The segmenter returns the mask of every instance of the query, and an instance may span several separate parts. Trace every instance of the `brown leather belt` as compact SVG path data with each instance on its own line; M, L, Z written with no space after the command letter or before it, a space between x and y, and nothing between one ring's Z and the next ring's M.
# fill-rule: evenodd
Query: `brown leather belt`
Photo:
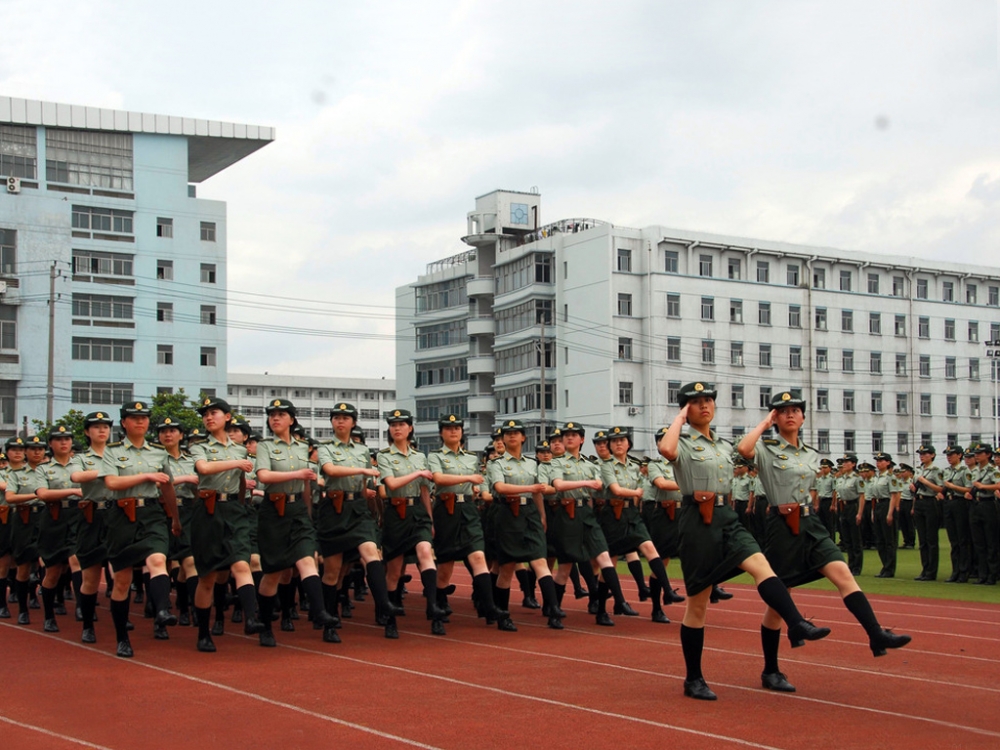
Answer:
M503 496L504 501L508 504L508 507L514 517L519 517L520 507L528 505L529 499L517 496L508 496Z
M441 500L449 516L454 514L454 507L456 503L462 503L466 502L466 495L454 493L438 493L437 497L440 502Z

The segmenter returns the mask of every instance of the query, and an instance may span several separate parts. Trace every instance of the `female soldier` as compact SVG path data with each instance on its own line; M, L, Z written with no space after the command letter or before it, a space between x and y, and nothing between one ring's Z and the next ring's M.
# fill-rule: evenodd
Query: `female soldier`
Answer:
M30 625L28 606L31 570L38 560L37 542L39 514L45 506L36 499L35 491L42 480L34 471L45 457L44 444L34 435L30 455L25 441L21 438L9 438L5 446L9 462L6 478L5 496L13 517L9 522L11 526L11 553L17 569L15 583L19 610L18 625Z
M654 546L659 553L665 570L670 558L677 556L679 543L678 512L681 500L681 493L675 478L672 466L658 456L648 464L647 471L648 479L656 490L651 502L642 502L642 516ZM651 577L649 583L653 605L653 620L662 622L667 617L657 618L656 614L660 607L660 591L662 587L657 577ZM679 603L685 600L670 584L662 592L662 604ZM655 435L656 443L662 438L667 428L661 428Z
M120 412L121 424L125 432L125 441L107 445L98 475L115 495L116 501L105 515L108 556L115 575L110 607L117 637L117 656L131 659L133 653L128 634L129 598L133 566L145 564L150 573L149 590L155 609L154 627L174 626L178 620L169 610L169 595L170 583L166 568L166 557L168 550L168 528L164 518L164 510L171 521L173 534L178 536L181 531L172 481L165 451L146 442L145 436L149 428L150 410L142 401L123 405Z
M383 553L386 563L389 589L394 590L401 575L404 555L416 553L424 594L427 599L426 610L427 619L432 621L432 634L445 635L442 621L446 614L437 604L437 572L432 551L433 527L429 488L432 475L424 455L412 447L410 440L413 433L413 419L409 411L396 409L386 416L391 444L377 454L377 462L382 483L386 490L388 501L383 521ZM394 618L390 618L386 628L386 638L399 637Z
M882 629L866 597L859 587L816 509L819 499L815 489L819 458L817 452L800 441L799 432L804 421L805 402L797 392L785 391L772 397L769 415L739 442L738 452L749 461L755 458L771 509L768 518L764 551L775 572L789 588L826 577L836 586L847 608L863 626L869 637L870 648L875 656L883 656L888 648L900 648L911 640L909 635L898 635ZM786 692L796 691L778 667L781 617L769 606L760 629L765 663L761 684L768 689ZM778 439L760 439L771 426L777 426Z
M90 447L74 456L71 462L70 480L80 485L82 500L79 504L83 518L79 526L77 541L77 556L82 575L79 606L82 618L81 642L86 643L96 643L94 624L98 589L103 565L107 558L105 518L113 494L98 477L104 454L114 421L105 412L93 412L84 417L83 430Z
M250 551L249 519L242 500L245 495L245 473L253 468L243 447L234 443L227 434L227 425L232 416L228 402L218 398L205 398L198 410L209 436L203 441L191 445L190 450L199 479L198 492L199 501L195 505L192 521L191 543L199 581L195 596L199 633L197 648L203 652L215 652L216 648L211 636L209 621L217 576L222 571L230 571L236 580L237 590L245 612L244 631L247 635L259 634L265 627L253 615L256 610L256 596L249 565Z
M497 610L493 597L492 584L484 553L485 546L482 524L475 501L485 480L479 472L477 455L463 450L464 421L455 414L439 417L438 424L443 446L428 456L428 467L437 490L433 514L435 556L438 564L437 583L438 590L448 590L456 560L466 560L472 572L474 592L478 608L489 620L509 620L509 612Z
M680 636L687 671L684 687L684 695L703 700L716 700L717 696L706 684L701 669L705 621L712 584L726 580L744 571L753 577L761 598L788 624L788 636L794 647L803 645L805 640L817 640L830 634L829 628L817 628L802 617L781 580L777 578L752 536L744 529L728 501L732 477L732 444L718 437L711 428L717 392L713 387L696 381L679 389L678 401L681 410L659 443L659 453L674 464L677 482L683 495L680 517L680 555L687 593L686 608ZM681 428L690 423L690 434L682 435Z
M179 536L170 538L169 561L178 563L177 586L177 600L180 625L191 625L190 611L198 584L198 576L191 545L191 520L193 516L199 479L194 467L194 458L180 448L184 434L180 425L172 417L165 417L156 427L158 441L168 455L168 464L173 481L182 530Z
M0 619L10 619L10 614L8 606L8 577L11 560L11 530L12 526L11 507L7 504L5 496L6 488L6 476L8 469L8 463L5 454L0 453L0 502Z
M268 423L273 437L258 443L256 477L264 487L264 501L257 515L263 576L259 591L261 619L264 629L260 634L260 646L272 647L276 645L271 625L278 587L283 571L293 567L297 568L308 597L313 628L324 630L323 641L340 643L335 627L339 620L326 611L321 584L315 560L316 538L311 519L312 505L312 487L318 476L309 466L309 445L307 441L292 437L291 431L296 413L294 405L288 399L275 399L266 408Z
M493 461L488 468L488 475L495 502L505 506L497 511L495 525L498 559L500 571L497 583L497 607L509 610L510 585L517 563L530 562L543 596L543 612L548 618L548 627L563 630L562 618L566 615L558 606L555 585L545 558L547 548L545 536L543 494L547 486L537 481L537 463L521 454L526 437L523 424L517 420L507 420L502 427L505 453ZM499 624L502 629L509 629L502 619Z

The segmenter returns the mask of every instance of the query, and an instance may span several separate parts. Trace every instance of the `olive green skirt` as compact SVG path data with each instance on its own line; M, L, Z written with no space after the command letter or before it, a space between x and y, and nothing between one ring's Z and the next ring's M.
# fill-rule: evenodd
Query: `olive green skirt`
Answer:
M651 541L649 533L641 517L639 509L632 505L622 507L620 518L616 519L614 515L614 511L609 502L597 511L597 517L608 545L608 550L612 556L620 556L636 550L644 542Z
M431 543L433 539L432 521L423 504L418 500L411 506L406 507L405 518L400 518L397 508L391 505L391 501L387 499L385 505L382 540L383 559L387 561L402 556L414 554L417 544L424 542ZM406 562L416 562L408 559Z
M602 553L608 551L608 545L601 527L592 508L588 504L575 508L575 517L571 519L563 505L553 507L549 505L547 537L550 557L555 557L560 564L583 563L590 561Z
M305 558L312 558L317 550L316 533L306 505L300 498L294 502L286 503L283 516L279 516L275 505L267 500L258 507L254 518L258 531L257 535L262 570L265 574L278 572L294 567L297 562Z
M90 523L84 518L79 522L77 540L77 558L82 570L102 564L108 559L108 552L106 544L107 530L105 522L105 515L111 511L95 509Z
M135 522L130 521L123 510L112 500L112 506L105 514L104 519L107 530L106 542L109 560L114 570L119 571L127 568L145 564L147 558L154 554L167 554L169 550L169 520L163 508L158 502L154 501L144 507L135 509Z
M495 510L495 530L497 550L497 559L500 564L515 562L527 562L545 558L547 550L546 540L539 513L534 501L529 501L528 505L518 506L518 516L514 516L509 505L501 500Z
M733 578L742 572L739 565L750 556L761 551L753 536L741 524L735 511L728 505L714 507L712 525L705 525L695 502L686 500L682 502L678 518L679 530L679 553L687 594L692 597L713 585Z
M433 544L436 560L442 562L464 560L474 552L483 552L485 548L483 525L477 505L473 502L455 503L453 514L449 515L444 502L436 501L433 507L434 535Z
M20 565L37 562L39 556L37 547L38 531L41 512L46 512L41 506L33 506L26 524L22 520L18 505L13 505L10 512L9 523L11 530L11 553L16 564Z
M679 519L680 505L676 508L674 520L671 520L666 509L661 506L659 502L642 502L641 515L655 547L661 558L672 558L677 557L679 544Z
M59 508L59 519L54 521L48 507L40 514L39 527L38 550L44 564L48 566L68 563L69 557L77 552L79 525L83 520L81 511L77 508Z
M203 501L199 499L195 504L191 524L191 544L195 565L200 575L229 569L236 562L250 562L250 540L249 518L244 505L238 500L231 500L224 502L216 502L213 515L208 514Z
M175 537L171 533L168 558L172 561L179 562L193 556L191 541L191 526L194 510L195 499L184 498L178 508L179 518L182 527L180 535Z
M782 515L772 508L766 523L764 553L776 574L789 588L824 578L819 569L832 562L844 561L843 555L831 538L819 515L811 515L800 519L799 535L794 535Z
M325 497L314 504L314 522L320 554L325 557L341 554L356 549L365 542L379 543L379 529L365 499L343 500L342 513L337 513L331 500Z
M14 511L12 509L8 511L9 514L6 522L0 522L0 558L1 558L11 553L11 546L12 528Z

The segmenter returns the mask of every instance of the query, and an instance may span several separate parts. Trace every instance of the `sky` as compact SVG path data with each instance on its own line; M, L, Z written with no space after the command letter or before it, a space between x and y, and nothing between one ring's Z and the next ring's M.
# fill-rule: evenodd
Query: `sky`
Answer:
M296 298L287 310L230 303L229 371L393 378L394 288L414 280L430 262L468 249L461 241L475 197L498 188L541 192L541 221L587 216L633 227L655 225L867 252L1000 266L1000 66L997 0L768 0L505 2L235 2L128 3L92 0L0 0L0 17L9 31L0 47L0 95L271 126L277 140L199 186L198 195L228 202L229 286L242 299ZM254 331L264 321L303 330L303 335Z

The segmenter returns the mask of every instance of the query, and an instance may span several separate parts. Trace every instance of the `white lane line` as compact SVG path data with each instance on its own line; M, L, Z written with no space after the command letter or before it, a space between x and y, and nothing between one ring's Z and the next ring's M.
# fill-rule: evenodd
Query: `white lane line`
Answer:
M111 750L111 748L86 741L82 739L48 730L44 728L22 722L16 721L6 716L0 715L0 722L4 722L13 726L32 731L51 737L74 743L81 746L98 750Z

